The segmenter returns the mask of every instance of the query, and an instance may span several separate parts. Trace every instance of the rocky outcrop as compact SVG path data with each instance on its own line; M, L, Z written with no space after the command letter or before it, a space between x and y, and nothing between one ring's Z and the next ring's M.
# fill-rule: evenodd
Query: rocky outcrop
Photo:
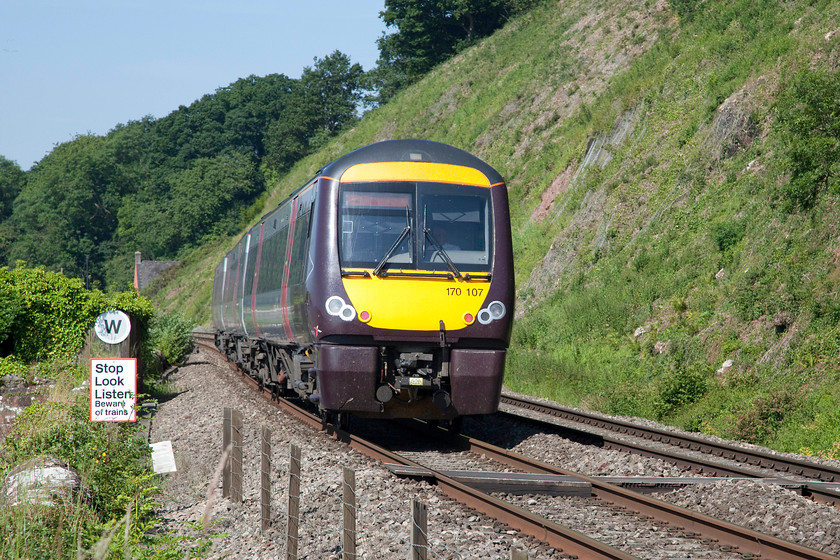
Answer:
M50 457L39 457L28 460L12 469L4 479L0 493L0 500L7 506L11 507L26 503L45 505L54 505L60 498L71 496L80 489L80 477L77 471L58 459Z

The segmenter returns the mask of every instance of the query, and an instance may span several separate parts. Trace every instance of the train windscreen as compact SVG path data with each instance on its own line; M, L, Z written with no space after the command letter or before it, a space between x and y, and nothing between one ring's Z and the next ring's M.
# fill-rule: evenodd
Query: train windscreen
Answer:
M340 233L339 248L342 268L373 268L376 273L390 269L467 272L489 272L492 255L492 221L490 194L488 188L432 183L367 183L342 185L340 200Z

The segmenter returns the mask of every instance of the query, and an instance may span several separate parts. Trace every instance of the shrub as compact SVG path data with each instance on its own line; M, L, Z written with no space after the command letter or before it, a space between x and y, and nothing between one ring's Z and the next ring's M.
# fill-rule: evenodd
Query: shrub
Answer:
M10 375L14 375L23 378L27 378L29 371L29 367L23 362L13 355L6 357L0 357L0 378Z
M195 324L179 313L175 312L156 316L152 321L148 333L148 344L163 357L167 364L180 364L186 354L190 352L193 346L192 333Z
M693 364L686 367L679 367L673 370L659 385L657 405L659 418L664 418L677 410L700 400L707 393L709 386L709 376L706 368L701 365Z
M13 291L12 291L8 285L0 284L0 345L6 340L16 320L24 308L24 304L20 297Z
M796 208L808 209L813 207L819 195L825 190L840 191L840 175L837 163L840 157L840 72L809 69L796 73L785 87L776 104L776 128L785 150L785 165L791 176L783 191L789 211Z
M755 399L736 419L734 436L739 440L751 443L762 444L772 438L788 416L795 411L802 401L802 396L792 393L786 389L775 389L767 395Z
M79 472L88 485L94 507L104 520L121 517L125 512L125 499L116 499L122 496L133 496L143 489L143 475L150 470L150 450L143 438L133 436L143 426L127 423L92 423L87 401L72 404L53 402L32 405L26 408L16 420L13 431L5 442L6 458L9 464L15 464L34 456L53 456L65 461Z
M24 505L21 509L5 507L0 515L0 531L7 536L0 540L0 558L75 558L77 543L90 550L106 529L123 519L129 507L132 511L128 545L135 554L139 543L148 541L146 534L154 520L152 495L157 492L151 471L150 450L143 438L136 433L142 426L135 424L90 423L88 401L80 397L76 402L50 402L28 406L17 418L13 430L4 441L1 468L4 472L31 457L50 456L63 461L80 473L83 490L73 498L67 498L54 507ZM126 546L125 539L112 543L112 549ZM44 527L44 531L26 531L27 526Z
M733 221L728 221L716 224L712 228L712 235L720 252L724 253L739 242L745 233L745 228L743 222Z
M86 290L80 279L70 279L59 273L49 272L42 268L29 269L22 266L12 269L0 267L0 297L11 302L15 312L0 313L0 337L4 323L7 335L11 335L11 349L17 357L26 363L58 357L68 357L81 350L87 330L93 323L97 315L109 309L120 309L135 318L143 329L153 314L151 302L131 291L105 295L97 290Z

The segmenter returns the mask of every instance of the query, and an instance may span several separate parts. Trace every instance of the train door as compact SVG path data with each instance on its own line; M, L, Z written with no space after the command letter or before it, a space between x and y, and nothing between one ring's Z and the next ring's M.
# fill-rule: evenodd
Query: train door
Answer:
M284 269L290 218L290 204L284 204L264 219L264 230L259 263L259 275L255 286L253 303L255 320L264 336L276 342L287 342L283 325L282 314L280 306L281 287Z
M313 183L300 192L296 200L294 230L290 236L291 243L290 250L290 265L287 280L287 307L290 311L289 316L289 321L292 333L299 342L309 342L311 338L305 306L306 298L306 289L305 285L306 273L310 266L309 259L309 245L312 234L311 227L312 211L314 207L316 190Z

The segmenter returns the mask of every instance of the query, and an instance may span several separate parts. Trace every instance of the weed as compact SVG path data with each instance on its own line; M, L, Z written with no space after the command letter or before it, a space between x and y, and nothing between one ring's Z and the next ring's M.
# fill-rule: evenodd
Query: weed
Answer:
M763 444L775 436L785 419L796 410L797 404L801 400L801 396L784 389L776 389L766 396L756 398L749 406L737 416L735 423L735 435L739 440L752 443Z
M707 367L694 364L688 367L674 369L660 381L657 398L657 417L665 418L682 408L695 403L701 399L708 392L710 374Z

